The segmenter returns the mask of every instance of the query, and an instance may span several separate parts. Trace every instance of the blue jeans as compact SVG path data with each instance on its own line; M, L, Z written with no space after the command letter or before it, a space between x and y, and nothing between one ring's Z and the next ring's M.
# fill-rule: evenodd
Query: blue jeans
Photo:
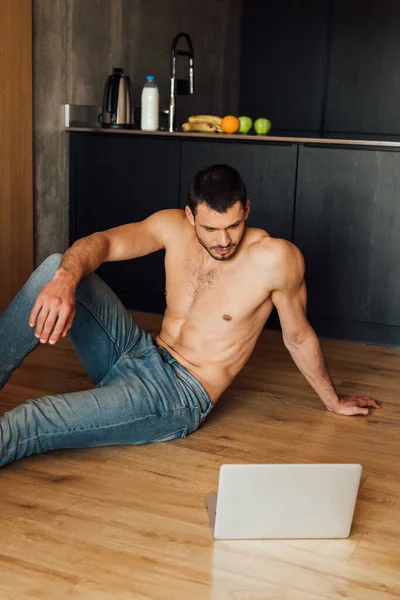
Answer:
M89 390L73 393L50 395L30 400L0 416L0 466L29 455L62 448L79 448L121 444L139 444L183 438L197 429L212 409L212 404L204 387L162 347L158 347L152 337L135 324L130 314L112 291L97 275L93 274L81 280L76 290L76 314L70 336L78 356L95 387ZM63 257L55 253L46 259L34 272L0 319L0 390L12 373L40 343L34 335L34 329L29 326L28 319L34 303L42 287L51 280Z

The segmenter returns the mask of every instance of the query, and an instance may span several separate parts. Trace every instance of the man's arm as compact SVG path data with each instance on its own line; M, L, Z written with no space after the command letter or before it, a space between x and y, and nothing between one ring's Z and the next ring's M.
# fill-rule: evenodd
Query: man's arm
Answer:
M328 370L319 341L306 316L306 288L304 280L304 263L303 258L299 250L291 244L282 240L276 240L277 248L274 258L278 274L276 282L276 288L273 292L271 298L278 311L283 334L284 343L291 355L296 365L316 392L328 410L345 415L369 414L369 407L380 408L379 403L369 397L347 396L338 395Z
M182 211L174 210L163 210L152 215L143 221L129 224L93 234L77 241L64 254L62 261L53 278L41 291L32 310L29 320L30 327L35 327L35 336L43 343L55 344L61 335L65 337L72 325L75 314L75 290L81 278L92 273L104 262L121 261L147 255L165 247L170 237L175 235L184 217Z
M164 248L168 238L175 234L178 223L184 218L182 211L174 210L163 210L155 213L143 221L120 226L82 238L73 244L65 253L62 262L58 271L67 274L71 280L77 285L82 277L91 274L104 262L123 261L147 255Z

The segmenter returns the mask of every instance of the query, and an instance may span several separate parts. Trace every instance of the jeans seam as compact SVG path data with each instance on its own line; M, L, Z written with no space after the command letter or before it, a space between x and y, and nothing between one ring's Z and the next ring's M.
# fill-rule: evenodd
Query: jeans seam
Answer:
M145 350L136 354L128 353L122 353L124 354L120 357L123 358L134 358L138 359L147 358L150 354L154 354L158 351L153 347L149 347Z
M80 433L88 431L92 431L98 429L105 429L117 426L124 425L135 422L142 421L146 419L153 418L159 416L171 415L180 412L188 412L188 408L182 408L184 409L179 409L161 412L130 420L111 424L109 425L104 425L93 427L87 427L83 429L69 429L64 432L44 432L26 439L16 444L13 448L9 449L4 453L2 454L1 459L17 449L23 444L30 442L44 436L56 436L65 433L71 433L76 432Z
M198 397L197 391L195 395L198 402L198 406L202 415L208 416L209 413L213 405L210 400L207 393L204 389L204 386L201 385L195 377L191 376L194 380L197 385L198 389L198 393L204 397L203 389L206 395L205 399L208 405L206 410L204 412L201 401ZM190 379L185 373L178 369L173 369L173 373L175 378L179 381L179 380L184 381L193 389L193 383ZM179 362L180 367L184 368Z
M27 356L28 353L29 355L30 350L34 348L34 346L39 344L40 342L39 341L35 339L19 356L15 358L14 362L13 362L6 368L4 372L4 376L0 377L0 382L11 372L12 372L22 357Z
M116 340L112 334L104 324L97 316L92 308L78 296L76 296L76 300L90 312L90 313L96 320L108 336L112 342L116 351L118 358L120 358L122 354L118 348Z
M186 432L186 434L185 438L188 434L188 427L185 427L168 434L161 436L156 437L149 440L149 443L162 439L168 436L173 436L182 432Z

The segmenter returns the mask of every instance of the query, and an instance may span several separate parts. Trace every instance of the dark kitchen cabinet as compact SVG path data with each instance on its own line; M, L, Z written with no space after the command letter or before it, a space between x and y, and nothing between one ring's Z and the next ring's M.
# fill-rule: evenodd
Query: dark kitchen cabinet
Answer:
M288 133L319 133L323 117L328 60L330 13L330 0L254 0L247 0L243 3L240 78L240 114L249 116L254 119L261 116L269 118L272 122L272 132L281 135Z
M236 168L241 175L247 187L248 196L251 201L251 208L247 225L253 227L258 227L266 230L276 237L280 237L291 240L292 234L297 148L295 144L281 144L276 145L263 143L200 141L188 141L182 140L181 174L181 188L180 205L183 209L187 202L187 194L190 180L201 167L210 164L226 163Z
M400 112L399 108L400 88L400 2L396 0L381 0L377 2L367 2L363 0L333 0L331 52L328 88L325 138L329 136L330 132L391 135L400 135Z
M294 242L304 252L308 293L308 307L310 318L321 327L321 332L341 337L393 344L400 344L400 235L400 152L352 147L316 147L300 145L299 154Z
M167 208L179 208L179 174L180 144L179 140L115 134L70 133L70 243L92 233L128 223L142 220L156 211ZM161 312L165 305L165 285L163 251L133 260L103 264L97 272L126 304L127 308Z

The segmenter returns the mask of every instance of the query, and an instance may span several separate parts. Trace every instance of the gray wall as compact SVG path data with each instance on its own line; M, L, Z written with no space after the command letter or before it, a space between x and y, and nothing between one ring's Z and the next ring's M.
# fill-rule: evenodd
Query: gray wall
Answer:
M136 106L140 106L140 96L146 73L155 75L160 89L160 105L167 104L169 89L169 59L171 42L177 32L186 31L192 36L195 53L196 93L192 96L178 97L177 125L181 124L189 114L208 113L223 115L230 113L237 114L238 106L239 49L241 9L241 0L33 0L34 20L34 143L36 264L50 253L66 251L68 235L67 150L67 135L64 131L63 104L101 105L104 83L113 66L121 66L133 80Z

